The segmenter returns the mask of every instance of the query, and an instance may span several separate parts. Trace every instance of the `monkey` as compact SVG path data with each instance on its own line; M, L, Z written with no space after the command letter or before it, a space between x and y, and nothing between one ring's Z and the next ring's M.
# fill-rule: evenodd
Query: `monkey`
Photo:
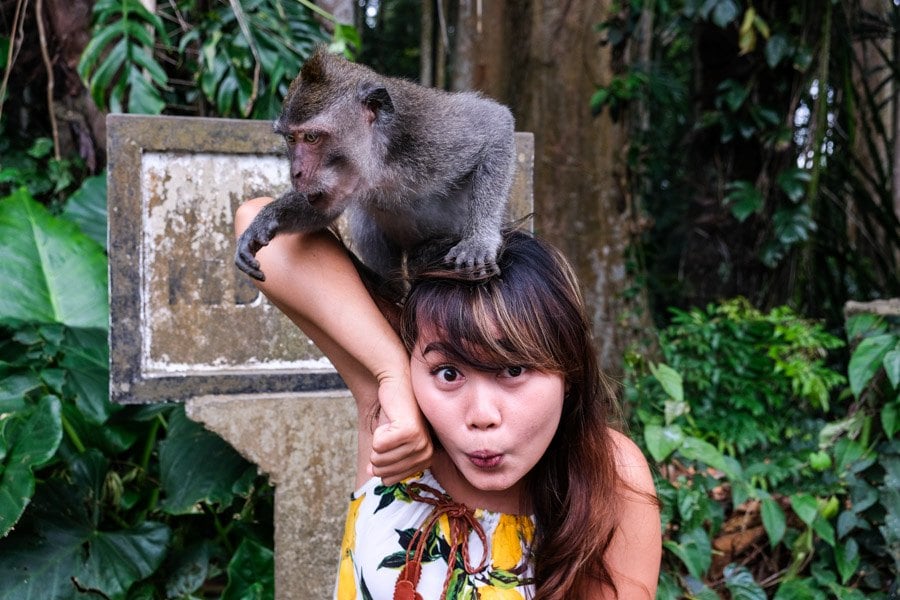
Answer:
M351 246L361 263L383 278L398 274L405 254L408 265L417 255L444 243L444 261L459 271L481 275L498 273L496 261L515 165L514 120L509 108L476 92L449 92L378 74L370 68L346 60L319 47L307 60L289 87L273 129L286 143L292 189L263 208L238 240L234 263L244 272L261 281L266 279L254 254L280 233L325 230L346 210Z

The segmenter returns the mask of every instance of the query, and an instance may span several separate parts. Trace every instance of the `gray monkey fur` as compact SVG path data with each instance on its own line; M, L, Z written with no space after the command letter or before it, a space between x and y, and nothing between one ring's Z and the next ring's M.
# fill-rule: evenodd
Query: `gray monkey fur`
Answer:
M261 281L265 278L254 255L279 232L310 231L325 229L346 209L352 248L361 261L383 278L397 275L405 251L411 264L424 251L438 244L453 245L443 259L461 271L497 273L496 259L515 165L514 120L508 108L474 92L452 93L385 76L319 49L308 59L290 87L273 129L286 138L293 189L264 207L239 239L234 261L240 269Z

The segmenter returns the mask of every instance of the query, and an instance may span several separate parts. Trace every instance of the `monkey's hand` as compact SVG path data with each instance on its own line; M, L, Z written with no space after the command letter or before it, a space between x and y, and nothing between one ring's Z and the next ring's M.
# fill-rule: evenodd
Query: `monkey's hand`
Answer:
M499 232L495 235L478 235L467 237L451 248L443 260L447 263L452 264L459 271L470 272L477 276L498 275L500 271L496 261L501 240Z
M265 275L260 269L259 261L255 257L258 250L269 243L274 237L279 228L279 221L265 209L258 214L239 238L235 255L235 263L238 268L250 276L260 281L265 281Z

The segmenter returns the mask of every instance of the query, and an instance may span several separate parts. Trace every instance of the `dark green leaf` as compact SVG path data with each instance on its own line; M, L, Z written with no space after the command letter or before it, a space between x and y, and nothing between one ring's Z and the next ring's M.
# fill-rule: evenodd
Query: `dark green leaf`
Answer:
M118 41L109 52L91 76L89 82L90 95L99 106L106 106L106 94L110 93L110 102L116 98L121 99L122 91L115 83L121 80L121 73L125 66L128 56L128 41L124 38Z
M98 245L80 232L74 224L53 216L21 190L0 201L0 279L5 280L4 293L0 295L0 319L15 319L66 324L72 327L107 328L108 313L106 256Z
M98 28L96 35L92 37L82 53L77 69L78 73L84 81L88 81L95 66L104 55L110 43L122 36L126 25L125 21L120 21Z
M779 586L773 600L826 600L826 595L819 591L811 578L803 579L791 579L786 581Z
M162 504L165 511L171 514L181 514L191 512L195 504L199 502L230 504L234 497L235 484L242 480L246 471L255 467L242 458L233 448L220 438L186 417L180 406L171 414L166 438L160 445L161 487L166 496ZM209 465L216 465L216 469L210 469Z
M751 215L761 210L764 205L764 197L751 182L745 181L736 181L728 184L728 193L725 198L725 202L730 206L732 213L739 222L743 222Z
M898 430L898 420L898 406L900 406L900 396L894 402L886 404L882 409L880 415L881 423L885 433L890 439Z
M813 521L813 529L819 537L831 546L835 546L836 542L834 528L829 522L822 518L818 518Z
M244 539L238 548L228 566L228 583L222 595L222 600L271 600L274 596L274 553L269 549L250 539Z
M782 208L777 210L773 216L773 222L777 241L785 247L809 239L809 234L818 228L812 218L809 206L802 205L795 208Z
M767 64L770 69L774 69L789 53L789 43L787 37L782 34L775 34L767 40L764 51Z
M29 511L32 529L18 528L0 543L0 600L70 599L75 597L74 582L85 588L91 588L113 600L123 600L132 584L156 571L165 555L170 536L168 526L148 521L131 528L109 531L98 529L95 524L108 462L99 452L93 451L77 457L72 464L71 477L52 479L42 484Z
M841 580L843 585L855 574L860 562L859 550L857 541L853 537L846 539L846 542L839 544L834 548L835 560Z
M49 462L56 452L62 438L61 404L57 398L47 395L37 403L32 410L14 414L0 421L0 445L4 450L4 458L0 468L0 537L5 536L20 518L34 491L35 480L32 470Z
M711 564L712 554L712 548L706 531L701 528L696 528L680 535L677 542L670 540L664 541L664 546L683 562L692 576L700 580Z
M723 572L726 586L730 592L731 600L766 600L767 596L764 590L754 579L751 573L746 567L732 563L726 566Z
M884 355L883 365L889 381L892 387L896 388L900 387L900 349L895 348L895 349L889 351Z
M168 598L181 598L198 590L208 577L210 562L213 552L212 544L207 540L203 540L188 547L172 559L174 566L166 583L166 593Z
M768 535L771 547L773 548L780 543L784 536L786 529L786 520L785 515L778 502L770 498L762 499L761 506L761 515L764 527Z
M60 365L68 370L68 390L74 395L76 404L89 422L99 425L104 423L117 408L109 400L108 346L106 332L98 329L70 329L67 333L64 349L65 353Z
M165 102L162 98L159 90L146 80L140 70L135 67L129 71L127 80L129 88L128 97L128 112L136 114L160 114L165 107Z
M803 198L806 189L806 185L809 181L811 176L809 171L795 167L792 167L779 173L777 177L777 182L779 186L785 193L792 202L797 203Z
M105 248L107 244L107 189L106 174L101 174L86 179L78 190L68 199L62 216L76 223L86 235Z
M852 393L858 398L866 386L875 374L882 366L887 353L894 348L896 337L890 334L883 334L863 339L852 353L848 367L848 377Z

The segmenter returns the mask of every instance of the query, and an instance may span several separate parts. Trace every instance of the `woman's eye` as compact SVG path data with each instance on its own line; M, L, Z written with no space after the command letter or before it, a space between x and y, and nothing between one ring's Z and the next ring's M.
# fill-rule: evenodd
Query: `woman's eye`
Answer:
M526 370L526 368L522 366L511 366L506 368L501 372L503 376L511 378L515 378L521 376Z
M309 144L313 144L318 142L320 138L320 135L315 133L307 133L303 135L304 142Z
M439 380L443 382L450 383L457 381L459 378L459 372L455 368L451 367L441 367L434 371L436 376Z

